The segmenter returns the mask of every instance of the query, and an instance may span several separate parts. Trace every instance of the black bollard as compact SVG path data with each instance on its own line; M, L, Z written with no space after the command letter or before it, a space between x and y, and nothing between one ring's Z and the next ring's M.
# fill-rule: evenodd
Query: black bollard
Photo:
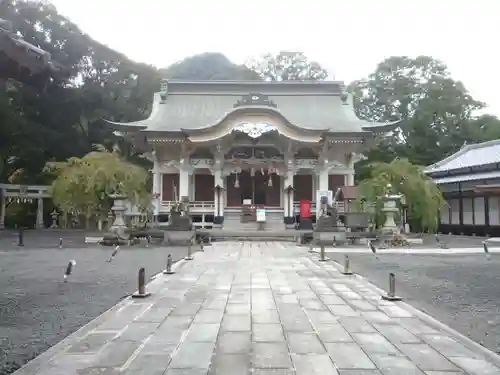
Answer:
M204 246L203 239L200 237L199 241L200 249L201 252L204 252Z
M61 238L59 240L59 244L58 246L61 250L63 247L63 239Z
M490 257L489 248L487 242L485 241L483 241L483 248L486 255L486 257L489 261Z
M138 278L138 290L136 293L132 294L132 298L145 298L150 296L152 294L146 292L146 285L145 268L141 268L139 269Z
M72 260L71 260L68 264L63 277L65 283L71 274L72 272L73 267L76 265L76 261Z
M172 270L172 258L171 254L168 254L167 259L166 269L162 272L165 274L173 274L176 272Z
M333 240L332 246L335 247L336 247L336 235L335 237L334 235Z
M326 261L325 252L325 246L323 245L321 245L320 250L320 259L318 259L322 262Z
M18 245L19 247L23 247L24 245L24 228L21 227L19 230L18 235Z
M396 281L395 274L390 272L389 277L389 290L387 294L382 296L382 299L390 301L400 301L401 297L396 296Z
M350 268L350 260L348 255L346 254L344 258L344 269L342 273L342 274L347 275L352 275L353 273Z

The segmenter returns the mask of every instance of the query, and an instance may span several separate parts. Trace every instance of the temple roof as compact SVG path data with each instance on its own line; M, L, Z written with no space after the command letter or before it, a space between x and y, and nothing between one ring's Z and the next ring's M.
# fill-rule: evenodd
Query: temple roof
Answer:
M323 81L319 82L292 81L284 82L238 81L169 81L163 83L165 92L154 94L152 113L147 119L129 123L120 123L108 121L116 129L131 131L135 130L172 132L179 131L194 131L207 129L220 123L230 115L241 110L250 111L266 111L273 112L283 117L287 123L305 130L346 133L367 131L382 132L391 130L395 124L373 123L359 119L354 112L352 98L343 92L344 86L342 82Z
M456 171L461 169L477 167L500 163L500 139L477 144L468 145L464 147L457 152L440 161L429 166L425 170L426 173L432 174L444 172Z

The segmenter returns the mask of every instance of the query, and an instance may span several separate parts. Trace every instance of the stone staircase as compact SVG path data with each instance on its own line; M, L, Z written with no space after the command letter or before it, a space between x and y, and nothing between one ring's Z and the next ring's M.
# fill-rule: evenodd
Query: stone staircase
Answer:
M259 231L259 225L257 222L253 222L241 223L241 209L237 208L225 208L224 215L224 221L223 230L228 231ZM285 227L283 219L283 210L274 210L272 211L266 211L266 222L264 225L264 231L267 232L281 231L285 230Z

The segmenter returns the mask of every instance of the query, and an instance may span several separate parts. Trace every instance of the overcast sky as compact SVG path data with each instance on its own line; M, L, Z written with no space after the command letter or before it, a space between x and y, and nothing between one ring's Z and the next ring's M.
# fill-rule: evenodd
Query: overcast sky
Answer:
M462 80L475 98L489 104L490 112L500 115L500 97L497 91L500 52L498 46L500 3L494 0L299 0L182 0L52 0L62 14L68 17L94 38L138 61L149 63L159 67L167 66L187 56L205 52L222 52L236 63L244 63L249 57L279 50L302 51L333 73L336 79L347 82L366 76L374 70L378 62L392 55L430 55L447 63L455 79Z

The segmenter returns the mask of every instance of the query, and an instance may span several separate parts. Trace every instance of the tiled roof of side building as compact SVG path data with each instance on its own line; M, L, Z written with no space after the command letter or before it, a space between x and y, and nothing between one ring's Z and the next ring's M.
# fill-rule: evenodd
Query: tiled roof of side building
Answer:
M425 170L426 173L432 173L443 172L491 164L500 163L500 139L487 142L465 146L457 152L438 162L429 166Z

